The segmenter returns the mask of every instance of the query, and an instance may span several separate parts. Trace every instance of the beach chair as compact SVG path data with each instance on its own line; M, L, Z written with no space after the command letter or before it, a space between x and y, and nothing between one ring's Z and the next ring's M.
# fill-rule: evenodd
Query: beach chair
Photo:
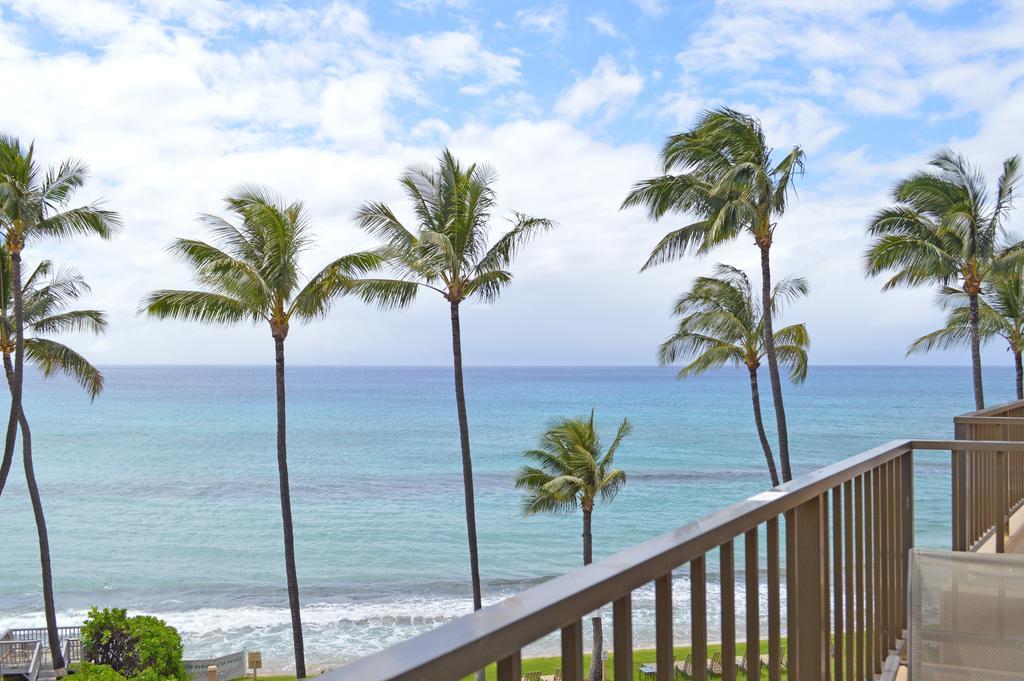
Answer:
M684 680L691 679L693 678L693 671L692 656L688 654L683 661L675 663L676 676Z
M780 651L781 655L780 666L781 670L786 670L787 666L787 651L785 646L782 646ZM761 668L769 668L769 654L762 654L760 657Z
M541 681L541 673L538 671L534 671L532 672L527 672L523 677L523 681Z
M761 657L756 657L751 661L748 655L741 656L736 656L736 664L737 670L745 673L749 678L753 677L756 678L760 676L761 664ZM750 667L754 667L753 671Z
M707 663L707 671L709 675L716 676L721 676L723 672L723 666L720 652L715 652Z

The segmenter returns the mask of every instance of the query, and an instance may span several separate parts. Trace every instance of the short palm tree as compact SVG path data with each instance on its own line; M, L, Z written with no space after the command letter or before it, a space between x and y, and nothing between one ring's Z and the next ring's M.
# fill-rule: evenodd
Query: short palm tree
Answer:
M490 167L474 164L464 166L446 149L441 153L437 168L411 168L402 175L400 182L411 203L417 224L415 230L406 227L384 203L366 203L357 211L356 220L361 227L384 242L381 252L387 259L394 276L388 279L364 279L356 283L353 290L365 300L384 308L403 307L411 303L421 289L430 290L442 296L448 303L451 325L455 392L463 471L464 492L474 609L482 608L476 529L471 450L463 375L460 307L467 299L494 303L514 276L508 269L517 252L536 234L553 226L550 220L514 213L509 230L488 247L491 215L498 199L493 186L497 176Z
M778 223L787 208L792 181L804 168L804 151L797 145L776 162L758 119L727 108L705 111L692 130L669 136L661 153L664 175L636 183L622 207L644 206L650 219L657 220L670 213L693 215L696 221L669 233L657 244L642 269L679 259L689 252L702 255L745 234L751 236L760 253L762 281L761 306L768 309L772 289L770 253ZM765 347L776 417L783 481L791 480L788 432L772 321L769 314L764 323Z
M981 343L997 337L1002 338L1014 357L1015 369L1015 383L1017 399L1024 399L1024 300L1024 277L1018 272L985 284L978 302L978 326ZM971 339L971 311L967 296L957 289L945 289L941 292L940 303L948 312L945 326L914 341L909 348L907 354L930 351L934 349L946 350L955 347L969 346Z
M335 298L343 293L349 277L367 272L379 264L380 258L370 253L349 254L332 262L303 284L298 259L302 252L311 246L311 226L302 202L286 203L263 187L243 187L225 198L226 209L237 219L236 223L209 214L199 217L215 237L216 245L193 239L177 239L168 249L191 267L201 290L157 290L146 296L139 311L158 319L176 319L223 325L267 323L274 343L276 368L277 455L288 595L291 615L297 678L306 676L295 553L286 445L285 343L292 322L305 322L325 316Z
M97 203L76 207L68 207L75 191L83 186L88 176L88 165L75 159L69 159L44 171L35 158L33 145L24 148L19 139L5 134L0 134L0 233L11 260L13 331L14 344L12 398L3 456L0 462L0 494L2 494L12 462L23 391L24 342L22 308L22 253L26 246L47 238L61 240L81 235L96 235L108 240L121 227L118 216Z
M50 261L43 261L32 272L23 286L23 302L25 338L24 344L27 361L37 367L46 378L58 372L73 378L94 398L103 390L103 374L77 352L60 342L46 337L52 334L87 331L101 334L107 326L104 314L97 310L68 310L67 306L90 290L83 278L73 271L54 271ZM34 469L31 430L23 407L20 413L19 422L22 438L24 470L38 534L45 616L48 630L57 631L50 551L46 523ZM0 347L6 379L10 390L14 389L14 367L12 356L15 350L14 336L15 332L12 287L12 267L10 253L0 253ZM65 666L59 646L52 658L55 670Z
M659 361L664 366L685 358L690 362L679 371L679 378L686 378L727 364L744 367L748 370L755 423L773 486L780 484L773 453L763 425L758 382L758 370L766 353L763 330L768 318L777 314L784 303L807 294L807 282L801 278L787 278L775 285L770 297L770 315L766 315L754 294L749 279L743 271L720 263L715 269L714 276L697 278L691 289L678 298L673 313L680 318L677 329L659 348ZM804 324L793 324L773 333L778 358L781 365L789 368L790 379L795 383L804 382L807 373L809 337Z
M523 452L523 456L531 462L520 469L515 482L516 487L526 490L523 499L523 513L528 516L540 513L570 513L580 509L583 515L583 564L589 565L593 558L592 514L598 500L607 503L613 500L626 482L626 472L613 467L615 455L623 439L632 432L632 425L624 418L611 444L605 450L595 424L593 409L589 416L562 419L550 427L541 437L538 448ZM602 680L602 634L600 615L592 618L593 646L589 676L590 681Z
M984 407L980 349L979 297L986 283L1019 267L1024 259L1024 247L1006 232L1004 225L1012 206L1013 194L1021 178L1021 158L1013 156L1005 160L993 196L989 192L982 174L963 156L945 148L929 162L931 169L917 172L897 183L893 191L894 205L878 211L868 228L873 240L865 255L866 272L873 276L889 270L895 274L883 285L883 291L902 286L933 285L962 292L967 297L974 397L977 410Z
M120 226L119 216L97 204L69 207L75 191L83 186L88 176L88 168L82 161L69 159L44 171L35 159L33 144L23 148L19 138L0 133L0 224L6 259L9 255L10 300L8 338L10 352L4 355L13 354L8 380L11 397L9 417L0 469L0 495L4 489L13 461L18 428L28 423L22 421L24 364L26 351L25 336L25 309L22 254L27 246L47 238L65 239L81 235L94 235L110 239ZM30 493L40 541L48 641L54 670L58 678L66 674L66 662L62 656L52 597L52 581L49 576L48 535L38 493ZM27 477L31 477L29 485L37 490L31 464L30 434L26 428L23 435Z

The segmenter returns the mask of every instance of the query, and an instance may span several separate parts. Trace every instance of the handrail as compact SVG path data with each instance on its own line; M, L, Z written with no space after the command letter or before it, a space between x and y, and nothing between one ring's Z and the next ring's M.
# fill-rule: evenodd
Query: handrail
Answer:
M734 539L780 517L812 502L820 514L821 498L845 485L848 503L853 478L877 473L884 466L887 471L875 493L876 512L904 528L893 533L904 532L912 501L896 501L908 469L895 466L897 458L908 464L914 450L936 450L1024 452L1024 442L921 439L897 440L819 469L582 568L563 574L528 590L324 675L324 681L368 681L460 678L492 662L517 658L522 647L563 628L563 651L567 627L577 626L582 617L650 582L661 579L687 563L702 561L705 554L728 543L730 560ZM889 608L895 608L906 572L896 551L884 559L894 561L889 569L886 598L892 598ZM895 645L899 615L891 613L894 621L886 623L886 640ZM896 549L895 539L875 537L877 551ZM817 532L823 528L811 515L807 515ZM912 536L898 539L912 544Z
M28 681L36 681L41 664L42 650L42 645L41 641L37 641L35 644L31 660L28 671L26 675Z

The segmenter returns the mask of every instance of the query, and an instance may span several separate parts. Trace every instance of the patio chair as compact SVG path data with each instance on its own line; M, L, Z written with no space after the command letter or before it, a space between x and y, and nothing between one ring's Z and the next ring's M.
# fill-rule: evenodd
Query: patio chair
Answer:
M721 676L723 672L723 666L720 652L715 652L707 663L707 671L709 675L717 676Z
M533 671L531 672L527 672L523 677L523 681L541 681L541 673L538 671Z
M685 680L693 678L693 671L692 656L688 654L682 662L677 662L674 664L676 673L676 676Z

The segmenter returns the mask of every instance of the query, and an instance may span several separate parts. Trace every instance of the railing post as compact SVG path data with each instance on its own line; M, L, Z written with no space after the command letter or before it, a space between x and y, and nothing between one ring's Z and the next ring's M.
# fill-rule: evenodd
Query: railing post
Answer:
M656 643L657 681L673 681L675 673L674 664L672 613L672 573L670 572L655 580L655 614L656 626L655 635Z
M575 620L574 622L561 629L561 639L562 671L561 678L565 681L582 681L584 673L583 666L583 647L582 624L580 620Z
M965 452L959 451L953 451L951 460L952 494L952 550L957 551L967 551L967 508L966 493L967 471L967 460ZM967 439L967 424L954 422L954 439L959 440Z
M797 507L794 512L795 538L796 593L788 595L791 599L795 597L796 616L793 622L796 626L788 633L796 648L795 655L789 660L796 668L799 681L817 680L826 678L828 663L828 642L826 634L828 615L827 575L825 564L825 509L823 498L819 495Z
M632 610L631 594L627 594L613 602L613 635L614 657L614 670L615 678L632 678L633 654Z

